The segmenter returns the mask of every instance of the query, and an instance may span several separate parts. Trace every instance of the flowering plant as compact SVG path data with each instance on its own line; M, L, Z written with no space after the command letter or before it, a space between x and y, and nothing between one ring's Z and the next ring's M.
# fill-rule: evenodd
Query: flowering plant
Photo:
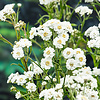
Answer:
M25 22L18 19L19 12L21 5L22 4L17 4L18 6L17 14L14 10L14 4L7 4L4 8L4 9L0 11L0 20L3 21L8 22L8 23L13 25L16 33L16 37L17 39L13 44L2 36L3 35L0 35L0 39L7 43L11 45L12 49L11 53L14 59L19 60L21 61L21 65L20 63L14 65L20 66L23 70L24 71L21 75L17 72L15 73L11 73L11 74L8 78L7 83L11 83L19 85L25 89L25 91L22 91L18 89L14 86L11 87L11 91L15 92L15 96L17 99L22 98L26 100L63 100L67 98L71 100L100 100L100 83L99 81L100 69L98 69L100 62L100 34L99 32L100 28L100 24L97 26L93 26L89 27L86 31L82 31L85 24L85 22L91 18L91 14L92 14L94 10L97 14L98 21L99 19L100 21L100 11L95 7L98 5L100 6L99 0L84 0L84 2L92 6L95 9L91 9L87 6L85 6L81 5L82 1L80 0L74 8L67 4L69 0L39 0L41 5L40 6L43 10L47 12L47 15L43 15L37 22L41 25L38 27L33 27L29 31L27 26L28 26ZM39 46L39 48L43 50L43 59L42 57L40 61L32 49L32 45L35 44ZM92 57L94 65L94 68L91 69L88 65L86 68L86 55L88 54ZM75 23L70 23L71 18L74 13L76 13L76 15L80 23L78 25ZM37 42L37 38L35 37L40 37L43 41L40 43ZM80 47L80 43L84 43L85 44L85 48ZM34 61L31 55L32 53L33 52L35 58L35 60ZM21 37L21 33L22 31L23 35Z

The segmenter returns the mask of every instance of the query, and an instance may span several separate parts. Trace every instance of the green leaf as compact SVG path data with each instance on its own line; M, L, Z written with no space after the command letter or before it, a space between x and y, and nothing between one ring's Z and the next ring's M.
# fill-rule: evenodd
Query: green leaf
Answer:
M40 5L39 5L42 9L48 13L49 13L49 10L48 10L42 6Z
M48 17L49 19L49 15L44 15L42 16L41 16L39 20L38 20L36 24L35 22L35 25L39 24L43 19L44 17Z
M73 26L77 26L77 24L72 23L71 25Z

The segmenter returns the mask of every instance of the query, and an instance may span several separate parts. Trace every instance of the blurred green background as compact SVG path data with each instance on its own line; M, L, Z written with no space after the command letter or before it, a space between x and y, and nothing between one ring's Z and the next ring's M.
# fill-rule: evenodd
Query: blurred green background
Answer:
M19 67L12 65L11 67L11 63L18 63L18 62L20 63L21 62L13 59L11 54L10 54L12 50L12 49L9 45L4 43L1 40L0 42L0 100L16 100L14 96L14 94L10 93L10 88L12 84L7 84L7 77L12 73L14 73L18 71L18 72L22 73L22 69ZM40 17L39 15L43 15L46 13L37 5L39 4L38 0L0 0L0 10L4 8L3 7L7 4L14 3L22 3L22 6L20 10L20 14L19 19L23 20L24 21L26 22L24 23L28 23L28 21L30 25L29 29L30 28L35 25L35 24ZM15 32L12 26L7 23L3 22L0 22L0 34L2 34L2 35L13 43L16 39L15 34ZM94 25L98 25L98 22L96 18L95 14L94 12L92 16L93 18L94 19L90 19L85 25L84 31L85 30L90 26ZM33 49L36 54L38 57L42 55L42 51L40 51L38 47L35 44ZM78 1L79 0L70 0L70 2L69 3L74 7ZM79 24L78 20L74 16L74 14L71 21L73 23ZM93 66L93 64L90 57L88 56L86 57L89 59L87 65L89 65Z

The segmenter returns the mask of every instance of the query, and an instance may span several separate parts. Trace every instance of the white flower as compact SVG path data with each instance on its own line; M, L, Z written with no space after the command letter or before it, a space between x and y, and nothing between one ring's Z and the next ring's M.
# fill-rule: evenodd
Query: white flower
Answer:
M91 27L90 27L86 30L84 35L88 37L89 35L90 37L90 33L95 30L96 31L98 31L99 30L97 26L93 26Z
M93 72L92 70L93 75L98 76L96 75L100 75L100 69L96 69L98 68L97 67L93 68Z
M8 15L15 13L15 10L14 12L13 8L15 4L9 4L5 5L5 6L3 10L3 14L4 13Z
M64 58L68 59L72 57L73 57L74 52L72 48L66 47L68 48L64 49L64 51L62 53L64 57Z
M39 0L40 4L43 5L43 4L46 5L50 4L50 1L52 0Z
M56 37L53 41L53 45L55 45L55 47L60 49L61 47L62 49L64 44L65 46L65 40L61 37Z
M42 91L41 91L39 95L39 98L43 97L43 95L44 97L47 92L47 89L46 89Z
M52 60L51 58L43 58L41 59L41 63L40 63L42 68L45 69L51 69L49 68L53 67Z
M78 13L82 16L86 14L88 14L86 15L92 14L93 10L90 9L86 6L80 6L76 8L75 11L77 13Z
M90 91L88 95L89 100L98 100L99 99L98 92L93 90L94 91Z
M47 41L51 38L52 34L52 33L49 28L44 28L43 30L39 30L38 35L40 35L41 36L43 40Z
M86 75L92 75L92 72L90 67L84 67L79 70L82 71L83 74Z
M1 10L0 13L0 19L1 21L5 21L6 19L6 17L5 17L3 12Z
M56 19L52 19L50 20L49 20L43 24L43 25L48 27L52 29L54 28L57 23L60 23L60 20Z
M53 78L53 82L56 82L58 80L55 78Z
M77 56L77 54L82 54L83 56L84 52L79 48L75 49L74 50L74 55Z
M11 80L11 83L17 82L16 81L19 76L19 73L17 73L19 72L15 73Z
M15 47L13 52L12 50L12 54L13 58L20 60L23 56L24 58L24 52L22 48L20 47L16 48L15 50Z
M51 47L47 47L44 51L43 57L44 55L44 57L48 57L52 58L55 54L54 52L56 51L52 48Z
M14 83L16 81L17 77L19 74L18 72L14 74L12 72L8 78L7 83L11 83L9 82Z
M43 81L42 84L44 86L48 83L45 81Z
M63 29L68 32L71 33L73 32L73 29L70 22L66 21L64 21L62 22L63 26Z
M35 92L36 90L36 85L33 83L28 82L26 88L26 90L27 88L29 92Z
M88 97L84 95L79 94L79 95L76 96L76 100L91 100L89 99L88 98Z
M53 2L60 2L60 0L39 0L41 5L44 5L42 4L47 5L48 5Z
M96 40L92 40L88 41L87 45L88 45L89 48L95 47L96 43Z
M17 3L17 6L20 7L23 5L21 3Z
M61 32L64 28L63 29L64 24L62 22L58 22L54 27L54 31L56 31L60 33L61 33Z
M77 64L78 67L83 67L81 66L86 65L86 58L84 54L82 55L83 54L79 54L75 57Z
M38 65L36 65L33 61L31 65L30 63L30 67L29 65L28 70L33 71L33 72L36 76L37 73L38 75L44 72L43 71ZM38 62L36 60L35 62L38 64Z
M26 71L28 72L24 72L25 76L30 80L32 79L34 74L33 71Z
M100 35L98 34L100 34L98 30L92 30L94 31L90 32L90 38L94 39Z
M50 78L53 78L50 76L51 75L47 76L46 75L45 80L48 80L49 82Z
M100 48L100 36L98 37L96 37L96 41L95 44L96 42L95 46L96 48Z
M5 4L4 10L3 8L0 12L0 20L3 21L4 21L8 18L9 20L9 15L15 13L15 10L14 12L13 8L15 4L7 4L6 6Z
M76 60L72 59L68 59L66 63L66 68L69 70L73 70L77 67L76 62L77 64Z
M62 88L62 84L56 84L55 90L61 89Z
M92 77L91 80L90 85L92 90L93 89L98 87L97 80L96 79Z
M52 88L48 89L49 90L46 89L40 92L42 93L39 94L39 98L44 97L44 100L48 100L52 98L54 96L55 92L56 91Z
M15 96L17 99L21 98L22 96L20 92L20 91L16 93Z
M37 28L33 27L32 27L29 33L30 33L30 37L28 38L33 39L35 35L36 37L37 35L37 31L36 33Z
M58 35L58 37L62 37L65 41L68 41L69 37L69 33L68 35L67 32L63 31L65 32L62 32L62 33Z
M54 96L55 100L62 100L63 98L63 94L60 92L54 92Z
M100 24L99 22L98 27L100 30Z
M16 82L17 84L22 86L25 82L26 84L26 79L28 78L24 75L19 75L17 78Z
M89 3L95 1L93 0L85 0L86 3Z
M21 42L20 46L23 47L25 47L30 48L28 47L32 46L31 40L30 42L28 39L24 38L25 39L20 39L20 44Z
M68 75L66 75L65 82L65 86L68 86L70 89L70 85L72 85L74 83L73 78L72 76Z

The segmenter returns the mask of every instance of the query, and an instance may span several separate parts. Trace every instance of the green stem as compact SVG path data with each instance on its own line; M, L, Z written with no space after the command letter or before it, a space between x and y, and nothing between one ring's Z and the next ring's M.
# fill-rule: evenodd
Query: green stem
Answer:
M6 39L0 34L0 40L5 41L3 42L7 42L6 43L11 45L12 48L13 46L13 44Z
M32 39L31 41L36 44L41 48L41 45L36 41Z

